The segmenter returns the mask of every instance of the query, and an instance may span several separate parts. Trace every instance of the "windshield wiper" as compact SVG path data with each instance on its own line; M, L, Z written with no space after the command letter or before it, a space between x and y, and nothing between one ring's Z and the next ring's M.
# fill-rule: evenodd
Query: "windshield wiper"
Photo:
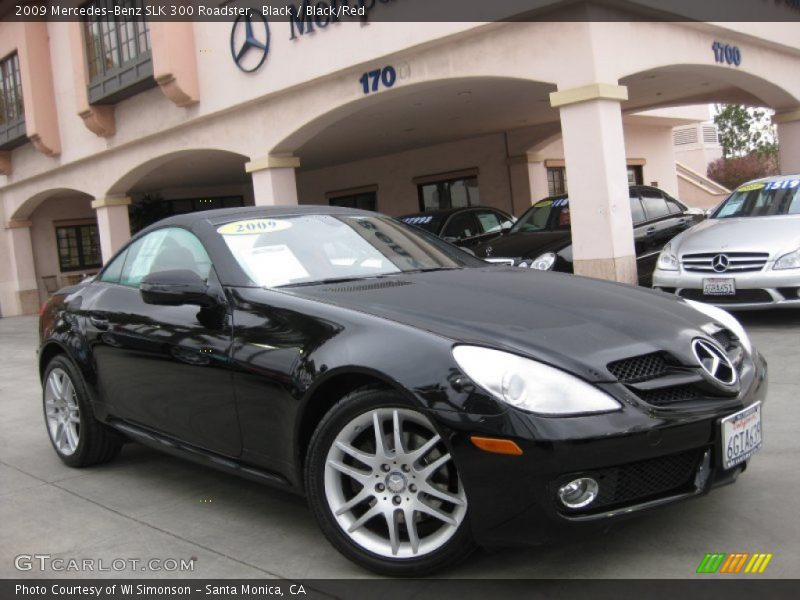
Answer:
M385 277L387 275L392 275L391 274L383 274L374 276L362 277L357 276L333 278L288 284L281 286L276 286L279 287L285 288L292 287L300 287L317 285L321 285L341 283L356 281L360 281Z

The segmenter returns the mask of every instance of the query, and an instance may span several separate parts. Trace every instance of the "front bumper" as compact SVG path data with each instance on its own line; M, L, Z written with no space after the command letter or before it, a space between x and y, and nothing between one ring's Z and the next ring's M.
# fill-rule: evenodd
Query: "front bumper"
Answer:
M688 272L682 269L678 271L664 271L657 268L653 274L653 287L688 299L697 300L728 309L737 310L749 310L779 307L800 307L800 272L796 269L778 270L768 269L757 272L741 273L708 273ZM734 278L737 296L703 296L703 280L710 277Z
M563 418L543 418L512 409L501 415L477 417L451 411L435 411L432 415L449 437L452 453L467 493L472 531L477 543L486 546L498 546L540 544L570 535L591 534L620 520L666 504L703 495L715 487L733 482L746 467L746 463L729 470L723 470L720 457L721 437L720 419L765 398L767 389L765 361L756 355L754 375L732 405L728 402L724 410L710 408L702 412L648 408L626 402L621 411L599 415ZM616 490L598 507L569 511L559 502L556 493L559 486L574 478L600 473L606 478L597 481L616 482ZM522 457L492 454L479 450L469 440L471 435L491 436L514 440L523 451ZM622 486L621 481L643 481L641 488L632 491L630 485Z

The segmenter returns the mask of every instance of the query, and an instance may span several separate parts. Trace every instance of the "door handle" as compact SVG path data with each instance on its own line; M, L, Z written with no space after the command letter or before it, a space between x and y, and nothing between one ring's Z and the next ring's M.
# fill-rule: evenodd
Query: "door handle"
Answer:
M647 236L651 236L655 234L656 232L656 228L654 227L648 227L645 232Z
M98 329L103 330L108 329L109 323L107 319L95 316L89 316L89 320L92 325Z

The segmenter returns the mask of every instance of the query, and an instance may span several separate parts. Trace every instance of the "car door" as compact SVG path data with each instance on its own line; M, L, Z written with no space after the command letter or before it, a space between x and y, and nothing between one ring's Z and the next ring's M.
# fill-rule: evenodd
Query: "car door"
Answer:
M441 236L444 240L460 246L464 246L469 245L473 238L481 235L482 231L473 211L466 210L457 212L450 217L443 227Z
M682 231L705 219L702 211L696 209L692 212L689 208L665 192L665 198L671 215L675 216L675 226L670 239Z
M228 357L232 340L232 334L228 309L209 257L199 239L187 230L175 226L156 230L135 241L103 271L94 286L98 288L86 307L87 323L101 397L110 416L177 438L203 448L231 456L241 453L241 442ZM190 270L207 280L210 290L217 291L220 302L215 308L202 308L194 305L168 306L145 304L138 287L145 276L172 270Z
M647 218L640 188L631 188L629 196L634 232L634 240L639 280L640 285L649 286L652 279L652 274L661 248L657 235L657 224Z

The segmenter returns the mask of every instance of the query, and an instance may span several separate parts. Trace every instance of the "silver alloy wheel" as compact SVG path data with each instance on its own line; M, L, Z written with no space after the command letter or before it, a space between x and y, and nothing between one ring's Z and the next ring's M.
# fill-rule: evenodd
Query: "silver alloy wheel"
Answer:
M399 408L379 408L367 412L350 421L337 435L327 454L324 479L327 504L340 528L355 543L366 550L389 558L412 558L424 556L439 549L456 533L466 514L467 500L454 463L443 442L428 419L416 411Z
M78 445L80 437L80 415L74 386L68 374L62 368L54 368L49 374L46 382L44 395L45 411L49 435L57 449L62 455L69 456L74 453Z

